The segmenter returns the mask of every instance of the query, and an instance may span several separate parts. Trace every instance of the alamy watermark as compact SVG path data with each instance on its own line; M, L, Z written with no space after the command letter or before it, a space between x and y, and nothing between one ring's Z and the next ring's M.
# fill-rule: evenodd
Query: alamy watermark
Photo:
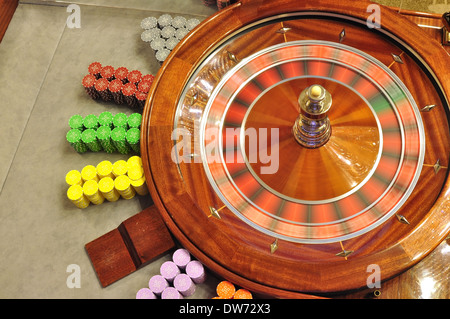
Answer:
M81 28L81 10L79 5L75 4L71 4L67 7L66 11L71 13L67 18L66 23L67 27L72 29L73 28Z
M368 288L381 288L381 270L379 265L375 264L371 264L367 266L366 271L367 272L371 274L367 277L366 283Z
M172 133L172 140L176 142L172 149L171 156L173 162L178 163L200 163L204 160L209 163L246 163L260 163L260 174L275 174L279 168L279 128L255 128L251 127L244 129L237 127L229 127L225 128L222 135L218 127L212 127L204 129L204 136L203 140L207 141L204 146L204 159L201 158L200 142L199 133L198 122L195 122L194 133L186 128L176 128ZM247 144L248 152L243 151ZM219 142L221 138L222 143Z
M375 4L369 4L366 10L367 13L371 13L368 17L366 21L366 24L368 28L372 29L377 28L377 29L381 28L381 10L379 5Z
M66 282L67 287L72 289L75 288L81 288L81 269L79 265L75 264L71 264L67 266L66 271L66 272L71 274L67 277Z

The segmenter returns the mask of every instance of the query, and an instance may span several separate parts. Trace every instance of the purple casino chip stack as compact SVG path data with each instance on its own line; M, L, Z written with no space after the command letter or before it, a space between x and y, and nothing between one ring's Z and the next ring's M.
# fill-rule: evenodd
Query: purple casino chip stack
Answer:
M187 264L191 261L191 257L189 251L185 249L181 248L179 249L177 249L173 254L172 259L175 264L181 269L179 270L184 270Z
M168 287L162 292L161 297L161 299L184 299L183 295L176 289L173 287Z
M186 274L183 273L176 276L173 282L174 288L180 292L184 297L188 297L194 294L196 289L196 285L195 284L190 277Z
M157 296L153 293L151 289L147 288L141 288L136 294L136 299L157 299Z
M191 260L187 265L185 270L187 275L190 277L195 284L200 284L204 282L206 278L206 273L202 263L196 260Z
M152 292L157 296L161 296L162 292L168 287L169 287L169 283L168 282L163 276L159 275L154 275L156 276L152 276L149 281L149 287Z
M161 275L170 283L172 283L176 276L180 274L180 270L176 264L174 262L170 261L166 261L161 265L160 270Z

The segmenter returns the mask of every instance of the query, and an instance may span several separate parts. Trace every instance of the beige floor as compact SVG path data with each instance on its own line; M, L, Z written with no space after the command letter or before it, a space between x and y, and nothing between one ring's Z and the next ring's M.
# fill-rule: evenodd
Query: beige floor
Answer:
M151 276L159 273L159 266L171 257L168 253L144 268L105 288L101 288L84 248L86 243L117 227L122 221L152 204L150 197L142 197L94 206L80 211L67 200L64 176L70 169L79 169L88 164L96 164L105 159L127 159L126 155L99 153L78 154L66 143L67 121L72 114L98 114L104 110L131 113L126 107L93 101L85 93L80 83L90 62L96 61L155 74L160 67L148 45L140 39L140 22L143 18L168 13L203 19L215 12L215 8L205 7L201 0L172 0L162 1L126 0L82 0L66 2L56 1L31 0L21 1L0 46L0 137L0 274L0 298L134 298L137 290L147 285ZM450 9L443 1L393 1L381 0L379 2L413 10L445 11ZM71 29L66 26L68 3L78 3L81 9L81 29ZM68 276L67 267L73 264L79 265L81 270L81 288L69 288L66 283ZM212 298L218 279L211 275L207 283L199 286L193 298Z
M4 84L0 89L0 106L2 113L0 120L0 132L2 139L0 150L0 222L0 298L134 298L137 291L146 286L151 276L159 273L159 266L171 256L163 256L141 270L103 289L100 285L84 248L85 244L118 226L122 221L152 204L151 197L141 197L93 206L81 211L66 199L65 174L72 169L80 169L89 163L95 165L103 160L127 159L128 155L99 153L77 154L65 139L69 117L74 114L98 114L103 111L132 113L128 107L93 100L84 92L81 81L90 63L96 61L118 67L123 66L146 73L156 74L160 66L148 44L142 41L140 22L145 17L158 16L165 12L202 19L216 11L197 0L179 1L136 1L127 1L126 7L113 7L114 1L97 1L97 5L81 5L81 29L66 27L67 4L48 2L44 5L20 3L0 46L0 81ZM80 265L82 287L69 289L65 283L68 276L67 267L72 264ZM212 293L207 284L199 288L193 298L210 298ZM124 1L115 1L118 6Z
M375 0L375 2L385 5L394 7L402 9L406 9L410 10L427 12L434 13L444 13L450 11L450 0Z

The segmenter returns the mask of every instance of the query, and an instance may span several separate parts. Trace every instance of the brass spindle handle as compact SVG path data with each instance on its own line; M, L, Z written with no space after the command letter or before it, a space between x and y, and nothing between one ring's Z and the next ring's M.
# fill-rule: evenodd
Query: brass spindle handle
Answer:
M330 93L323 88L322 86L315 84L302 91L298 100L300 113L293 127L293 134L298 143L303 146L309 148L317 148L324 145L329 139L331 135L331 128L329 119L327 115L332 103L332 99Z

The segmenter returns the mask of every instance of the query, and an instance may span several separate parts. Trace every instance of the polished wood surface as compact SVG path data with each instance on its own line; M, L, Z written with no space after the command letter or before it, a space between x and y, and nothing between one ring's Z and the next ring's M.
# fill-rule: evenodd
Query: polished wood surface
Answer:
M141 268L159 256L174 248L175 244L163 221L160 216L158 210L153 206L151 206L122 222L117 228L86 244L85 249L92 263L102 287L106 287L120 279Z
M396 8L391 9L398 12L402 15L416 24L425 32L431 37L437 41L442 42L443 33L443 29L444 25L442 15L422 12L417 12L409 10L403 10ZM443 47L450 55L450 46L447 45Z
M18 5L19 0L0 0L0 42L2 40L11 20Z
M322 245L303 245L279 240L276 252L272 254L269 247L275 239L249 227L226 208L220 210L221 220L209 216L209 206L219 208L223 205L205 178L202 163L186 163L178 165L171 160L174 114L184 86L195 67L216 44L242 26L266 17L297 11L325 11L352 17L362 22L367 18L366 8L368 3L344 1L337 3L306 1L300 7L297 1L284 0L275 6L263 1L244 1L226 9L204 22L179 45L160 70L153 85L143 114L141 154L150 191L155 203L174 236L198 259L217 274L253 291L278 297L314 297L303 293L326 293L350 290L366 286L368 265L377 264L382 271L382 280L387 280L417 263L442 242L449 230L450 224L448 192L450 183L447 178L449 139L447 117L448 103L438 95L427 75L414 61L419 56L430 66L429 70L441 86L446 98L450 92L450 80L447 76L448 55L436 41L423 41L429 37L411 22L402 18L394 11L382 7L383 29L393 34L414 51L402 54L405 64L392 63L391 53L401 54L402 50L386 40L385 36L351 23L346 24L347 35L345 44L354 46L361 45L364 50L389 66L404 81L419 105L438 104L433 110L422 114L426 132L427 150L420 180L410 199L403 206L400 213L408 219L409 225L400 223L396 218L391 218L380 227L363 236L345 242ZM313 33L293 33L318 39L327 38L329 29L317 28ZM330 32L336 37L342 29L341 20L336 22L333 17L322 21L339 32ZM258 50L258 42L276 41L271 37L255 38L248 50ZM354 252L346 258L335 256L344 248ZM377 47L367 38L376 38L384 45L378 54ZM438 159L443 168L435 172L434 165ZM359 35L352 39L350 29ZM243 51L235 50L237 56Z

